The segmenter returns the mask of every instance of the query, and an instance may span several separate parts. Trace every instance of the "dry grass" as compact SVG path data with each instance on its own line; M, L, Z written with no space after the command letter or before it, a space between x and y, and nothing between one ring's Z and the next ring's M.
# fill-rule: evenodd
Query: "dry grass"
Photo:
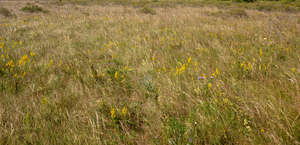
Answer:
M227 10L214 7L194 8L190 7L162 8L153 8L157 14L153 15L142 14L139 9L123 6L85 6L64 4L60 6L54 5L46 6L50 13L46 14L41 13L31 14L16 12L17 18L0 18L0 25L0 131L0 144L199 144L299 144L300 137L299 104L300 32L299 13L273 12L261 12L254 10L245 10L247 17L230 16ZM7 6L20 10L21 5ZM226 13L227 17L219 17L221 13Z

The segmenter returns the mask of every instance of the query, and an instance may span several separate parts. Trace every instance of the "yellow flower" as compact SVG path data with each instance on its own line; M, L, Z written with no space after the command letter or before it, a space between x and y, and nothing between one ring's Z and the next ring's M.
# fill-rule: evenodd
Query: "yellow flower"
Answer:
M251 70L253 69L253 67L251 63L249 61L248 64L248 69Z
M260 130L262 134L263 132L264 134L265 130L263 128Z
M216 71L215 74L218 75L219 75L219 72L217 68L216 67Z
M52 58L48 64L48 68L49 67L53 64L53 60Z
M296 72L296 68L294 67L290 70L292 70L292 72Z
M191 57L188 58L188 63L192 62L191 61Z
M118 77L118 72L116 71L114 75L115 79L117 79L118 81L119 75Z
M184 70L185 72L186 66L184 63L180 69L180 73L182 73Z
M124 106L122 110L122 114L125 115L127 114L127 108Z
M206 76L203 72L202 76L205 80L206 78Z
M25 72L23 72L23 77L25 77L27 73Z
M26 62L27 58L28 60L28 55L26 53L23 57L22 55L22 58L19 60L18 65L21 66L24 64L25 66Z
M218 99L216 97L215 102L218 103Z
M111 118L113 119L117 116L116 115L115 113L116 113L114 108L112 108L110 114L111 114Z
M212 84L210 83L208 83L208 88L211 88L212 86Z
M13 68L14 67L14 63L13 60L10 60L7 64L6 62L6 66L9 67Z
M259 51L259 55L262 56L263 52L261 48Z
M34 52L30 52L30 56L32 57L36 55L35 54Z

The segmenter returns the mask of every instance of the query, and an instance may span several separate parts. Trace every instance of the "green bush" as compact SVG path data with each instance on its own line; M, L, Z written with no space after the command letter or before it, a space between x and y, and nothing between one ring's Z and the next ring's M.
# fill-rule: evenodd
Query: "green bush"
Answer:
M41 7L37 5L33 5L29 4L27 5L21 9L22 11L31 13L40 12L44 12L44 13L49 11L45 10Z

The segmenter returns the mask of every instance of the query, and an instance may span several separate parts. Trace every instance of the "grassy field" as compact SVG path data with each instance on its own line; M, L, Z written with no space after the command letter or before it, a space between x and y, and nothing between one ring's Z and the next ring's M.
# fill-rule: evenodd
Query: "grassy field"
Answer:
M39 144L44 145L83 144L90 145L95 144L114 145L118 144L131 145L163 145L262 144L279 145L300 144L300 12L295 3L283 5L292 8L293 11L264 2L270 9L259 9L260 2L250 3L215 2L210 4L203 2L196 6L192 3L168 5L147 2L142 5L127 4L61 3L38 3L29 5L24 2L0 2L0 64L0 144Z

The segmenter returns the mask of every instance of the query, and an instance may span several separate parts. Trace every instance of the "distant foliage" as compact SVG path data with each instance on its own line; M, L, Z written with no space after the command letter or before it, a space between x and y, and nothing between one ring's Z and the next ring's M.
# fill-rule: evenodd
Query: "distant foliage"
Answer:
M141 11L142 13L154 15L156 14L156 11L153 9L149 7L146 6L142 8Z
M40 12L47 12L49 11L45 10L41 7L37 5L27 4L29 5L27 5L21 9L22 11L31 13Z

